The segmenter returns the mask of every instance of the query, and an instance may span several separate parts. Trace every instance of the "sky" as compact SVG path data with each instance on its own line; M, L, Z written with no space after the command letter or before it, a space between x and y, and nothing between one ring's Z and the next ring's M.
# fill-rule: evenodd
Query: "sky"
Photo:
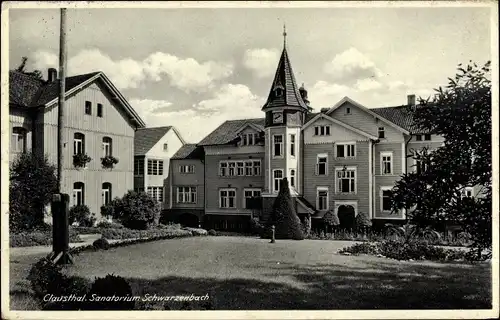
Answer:
M406 104L408 94L427 97L433 93L433 88L446 85L449 77L454 76L458 64L472 61L482 65L491 58L490 8L476 7L338 8L281 8L250 8L104 9L67 9L68 76L102 70L123 94L149 127L174 125L186 141L196 143L226 120L263 117L261 109L268 95L283 45L283 24L286 24L287 39L286 46L296 79L307 88L311 105L316 111L333 105L346 95L369 108ZM48 68L58 66L59 26L59 9L10 9L9 14L9 68L15 68L24 56L28 56L28 69L40 69L46 78Z

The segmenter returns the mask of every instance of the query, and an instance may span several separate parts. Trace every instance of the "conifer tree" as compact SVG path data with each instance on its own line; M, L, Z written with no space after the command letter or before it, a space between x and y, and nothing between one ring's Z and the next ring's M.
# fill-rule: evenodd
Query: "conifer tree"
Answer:
M271 225L275 225L275 239L285 239L304 240L304 234L301 222L297 214L291 198L287 179L285 177L281 182L279 193L274 203L270 223Z

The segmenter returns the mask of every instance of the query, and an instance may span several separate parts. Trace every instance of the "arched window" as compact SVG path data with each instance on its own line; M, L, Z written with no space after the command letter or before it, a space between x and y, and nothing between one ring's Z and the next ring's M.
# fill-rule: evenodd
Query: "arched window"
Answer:
M73 205L84 205L85 203L85 192L84 183L80 182L75 182L73 186Z
M74 154L84 154L85 152L85 135L77 132L77 133L74 134Z
M112 187L111 183L107 182L106 182L102 184L102 201L103 205L106 205L110 203L112 198Z
M104 157L108 156L112 156L112 139L109 137L103 137L102 142L103 153Z
M21 127L14 127L12 133L11 140L11 144L10 148L12 152L18 153L22 153L26 152L26 140L27 130Z

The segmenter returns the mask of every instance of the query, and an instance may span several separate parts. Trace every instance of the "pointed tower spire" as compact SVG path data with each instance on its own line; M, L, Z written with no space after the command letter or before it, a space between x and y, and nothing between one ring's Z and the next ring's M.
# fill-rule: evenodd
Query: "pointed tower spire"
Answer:
M301 95L298 88L288 55L286 47L286 27L284 24L283 28L284 46L277 68L268 98L262 109L263 111L270 108L281 107L289 107L297 109L307 110L308 108Z

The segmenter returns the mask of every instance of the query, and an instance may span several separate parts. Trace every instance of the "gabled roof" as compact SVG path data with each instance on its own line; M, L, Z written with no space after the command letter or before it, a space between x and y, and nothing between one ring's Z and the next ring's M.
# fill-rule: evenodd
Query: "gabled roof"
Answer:
M382 121L400 131L401 131L406 134L409 134L409 130L406 129L387 119L383 116L381 116L373 111L372 110L374 109L369 109L366 107L346 96L346 97L343 98L338 102L331 108L325 113L328 115L341 106L345 103L348 102L353 105L370 114L375 117L379 118Z
M258 132L260 132L264 131L264 126L249 122L246 122L234 133L238 134L242 131L248 127L252 128Z
M11 70L9 73L9 105L26 108L47 107L57 103L59 98L59 79L50 82L35 78L17 71ZM125 109L130 116L131 120L135 121L138 127L144 127L145 123L119 91L111 82L103 72L94 72L86 74L66 77L65 81L66 97L77 90L84 87L98 79L101 80L114 96L113 98L117 100Z
M186 159L203 159L204 152L202 147L198 146L195 144L185 144L173 155L171 159L173 160Z
M246 122L260 126L264 126L265 122L265 118L258 118L256 119L230 120L226 121L213 131L201 141L198 145L203 146L216 145L220 145L227 144L234 141L237 137L237 130L241 128Z
M284 46L277 68L274 79L269 92L268 98L262 109L263 110L274 107L288 106L299 107L307 110L308 108L302 98L297 85L286 48ZM277 87L282 87L285 93L278 97L275 96L275 91L273 90Z
M172 126L165 126L163 127L143 128L136 130L134 138L134 155L144 155L166 134L172 129Z
M326 119L343 127L356 133L364 136L373 140L377 140L378 138L364 131L354 127L339 120L331 117L323 113L319 113L307 123L302 127L302 131L314 123L317 119L322 118Z

